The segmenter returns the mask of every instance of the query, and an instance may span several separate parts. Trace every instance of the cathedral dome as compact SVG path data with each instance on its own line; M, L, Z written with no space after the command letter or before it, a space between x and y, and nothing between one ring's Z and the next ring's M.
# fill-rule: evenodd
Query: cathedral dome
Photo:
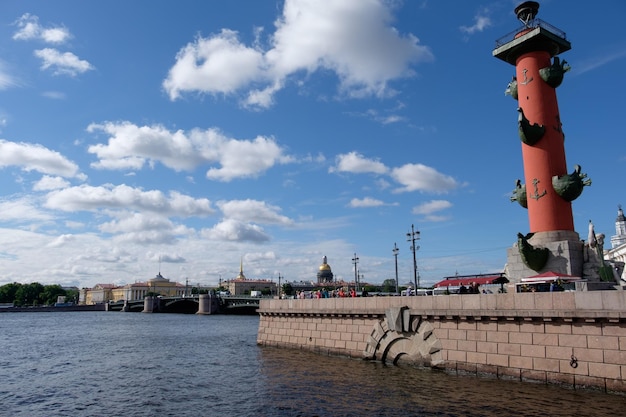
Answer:
M322 265L320 265L319 270L317 274L317 282L319 283L323 283L332 282L334 276L331 269L330 265L328 265L326 256L324 256Z

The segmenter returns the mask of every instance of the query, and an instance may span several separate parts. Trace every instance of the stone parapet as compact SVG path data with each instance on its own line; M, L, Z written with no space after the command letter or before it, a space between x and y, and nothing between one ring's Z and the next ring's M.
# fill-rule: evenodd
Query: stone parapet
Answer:
M490 316L503 317L508 315L524 317L577 317L584 318L589 315L596 318L603 316L614 318L626 318L626 291L596 291L590 292L515 293L491 294L446 295L438 296L340 298L316 299L292 299L288 300L268 299L262 300L258 310L260 314L274 314L355 315L384 315L386 310L392 307L407 306L413 311L428 315L446 316L462 314L470 316Z
M377 297L289 300L262 300L259 309L260 323L257 341L258 345L310 350L317 353L375 360L387 363L410 362L419 365L442 368L454 372L490 373L499 377L567 384L577 387L598 387L607 391L626 391L626 291L599 291L595 292L525 293L400 297Z

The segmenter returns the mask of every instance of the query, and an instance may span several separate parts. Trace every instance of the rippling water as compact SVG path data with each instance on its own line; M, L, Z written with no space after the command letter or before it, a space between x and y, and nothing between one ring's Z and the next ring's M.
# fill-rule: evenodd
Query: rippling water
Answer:
M626 396L605 394L591 391L576 391L555 386L449 375L445 373L407 367L394 367L351 359L321 356L310 352L257 347L256 342L259 317L216 315L208 316L104 312L0 313L0 416L291 416L296 417L331 416L603 416L624 415Z

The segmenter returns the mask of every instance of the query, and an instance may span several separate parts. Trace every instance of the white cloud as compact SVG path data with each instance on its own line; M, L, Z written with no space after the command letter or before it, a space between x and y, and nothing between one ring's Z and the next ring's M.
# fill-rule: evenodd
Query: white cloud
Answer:
M141 169L146 163L159 162L169 168L179 171L190 171L201 165L218 163L222 166L218 168L209 168L206 174L207 178L226 182L236 178L256 177L278 163L287 163L293 159L283 154L283 150L273 139L259 136L253 140L239 140L226 137L216 129L199 130L195 129L188 133L180 130L173 132L161 126L138 126L128 122L93 124L88 127L88 132L103 131L111 136L106 144L90 145L88 152L98 155L99 161L91 164L93 168L108 169Z
M54 91L47 91L42 93L42 96L48 98L56 100L61 100L66 98L66 94L64 92Z
M36 144L20 143L12 142L0 139L0 167L15 166L19 167L25 171L35 171L43 173L65 177L72 177L81 178L85 177L78 172L78 166L57 152Z
M365 174L370 173L388 175L403 186L394 190L395 193L404 192L420 191L438 193L445 193L459 186L456 180L451 177L440 173L433 168L427 166L422 164L406 164L400 167L389 169L382 163L377 160L369 159L356 152L351 152L347 154L341 154L336 157L336 166L329 168L329 172L346 172L358 174ZM355 199L349 204L353 207L356 205L375 204L375 201L359 200ZM381 189L386 189L389 185L387 181L383 179L378 179L375 184Z
M419 41L414 35L401 36L395 28L391 26L392 18L387 2L354 0L338 2L321 2L314 0L285 1L282 18L276 23L277 29L273 38L274 47L267 54L267 60L276 73L288 75L303 70L310 72L320 69L334 70L340 79L342 90L353 96L371 95L384 96L389 93L387 83L394 79L414 75L409 64L432 60L432 55L427 47L418 45Z
M85 261L92 263L98 263L102 262L108 264L131 263L137 263L138 260L136 256L131 254L124 249L106 244L98 245L88 245L85 247L84 242L79 242L79 245L83 246L84 250L77 251L79 253L74 255L69 258L69 262L74 263ZM84 241L85 235L75 235ZM112 268L109 264L104 267L111 271ZM76 247L71 250L76 251ZM102 266L92 269L102 268Z
M425 216L427 220L435 222L448 220L449 217L433 214L452 207L452 203L446 200L432 200L414 207L411 213Z
M418 215L429 215L436 212L452 207L452 203L448 201L444 200L432 200L430 201L416 206L412 209L412 213Z
M458 182L451 177L440 173L433 168L420 164L406 164L400 167L392 169L391 176L395 180L404 186L395 190L395 192L399 192L422 191L438 193L445 193L453 189L458 187Z
M159 230L143 230L119 234L115 237L114 241L118 243L132 243L144 245L145 244L151 244L158 245L158 244L171 245L177 242L176 235L167 229L161 229Z
M404 117L396 115L390 115L378 119L381 123L385 125L388 124L397 123L406 120Z
M85 227L85 224L81 222L70 220L68 220L64 222L64 223L67 228L76 229L81 229Z
M363 173L385 174L388 170L384 164L378 161L366 158L362 155L356 152L351 152L347 154L341 154L336 157L336 166L329 169L329 172L340 172Z
M187 195L182 194L176 191L170 191L168 204L172 213L178 216L188 217L195 216L206 216L214 213L214 211L209 200L205 198L198 199Z
M76 241L76 236L75 236L71 234L64 234L59 236L47 245L47 247L49 247L54 248L63 246L67 243Z
M596 51L597 55L577 63L574 72L577 75L583 74L601 67L626 56L626 49L624 44L620 44L605 48L613 52L606 53L606 51Z
M175 224L167 218L159 214L151 213L139 213L121 212L116 214L118 218L100 225L99 228L102 232L109 233L116 235L115 239L119 242L130 242L142 244L173 244L176 240L177 236L184 236L189 234L190 230L184 226Z
M412 34L402 35L393 26L388 2L381 0L347 0L339 2L321 2L314 0L288 0L284 2L283 14L276 22L276 30L270 39L272 48L262 51L257 33L253 47L244 45L238 39L237 32L225 29L220 33L208 38L199 37L180 50L163 86L171 99L176 101L184 92L197 92L211 94L231 94L241 91L246 97L246 105L258 108L266 108L272 105L274 94L285 86L286 81L300 72L310 73L320 70L332 70L339 79L341 92L350 97L376 96L385 98L396 93L388 85L393 80L415 75L410 65L432 60L433 56L428 48L419 44L419 40Z
M34 200L30 198L17 198L10 200L0 200L0 222L17 222L40 221L48 221L53 220L53 217L48 213L41 211Z
M275 252L271 251L267 252L258 252L246 253L244 257L244 261L245 260L247 264L248 262L253 263L261 261L275 261L278 257Z
M219 149L221 168L211 168L207 171L206 178L227 182L236 178L255 177L269 169L278 162L289 162L291 159L282 155L282 149L277 145L273 139L262 137L258 137L251 141L244 141L231 139L222 143Z
M292 219L279 214L280 209L279 207L268 205L266 202L247 199L243 200L221 201L216 203L224 214L225 218L246 222L252 222L266 224L271 224L290 225L294 223Z
M106 185L97 187L86 185L81 185L50 192L46 198L45 206L49 208L68 212L79 211L92 211L105 209L122 210L141 210L155 213L166 214L183 217L200 216L206 216L214 213L209 200L204 198L195 199L172 191L168 197L158 190L145 191L125 185L114 186Z
M491 26L492 23L490 17L488 16L489 10L483 10L478 14L474 16L474 24L470 26L466 26L464 25L459 27L460 31L468 35L474 34L474 33L483 31L487 28Z
M0 90L4 90L9 88L14 87L20 86L20 83L17 78L13 75L9 73L4 62L0 59Z
M53 177L46 175L45 174L42 178L33 185L33 191L45 191L64 188L70 185L69 182L62 178L57 176Z
M387 189L392 186L391 185L386 179L382 178L378 178L375 182L376 187L381 190L383 190Z
M39 17L27 13L23 15L14 23L19 28L13 35L12 39L25 41L34 40L38 40L50 44L60 45L65 43L73 37L67 28L61 26L45 27L39 24ZM61 52L54 48L42 48L34 51L34 55L42 60L41 69L43 70L52 69L54 75L68 75L73 77L77 75L95 69L88 61L79 59L73 52ZM58 93L51 96L53 98L59 98ZM0 71L0 80L3 78Z
M135 213L123 212L119 214L118 218L106 223L101 224L99 228L104 232L113 234L123 232L141 232L152 231L169 230L173 229L173 223L165 217L151 213Z
M39 17L26 13L19 18L14 24L18 27L12 38L15 40L40 40L47 43L58 44L64 43L72 37L72 36L68 29L61 26L49 27L44 27L39 24Z
M198 37L194 42L185 46L176 56L176 62L169 72L167 79L163 82L163 86L173 101L180 97L181 92L194 91L213 94L218 93L228 94L237 90L240 86L245 85L263 77L263 58L261 53L255 49L244 46L239 42L236 31L224 29L221 33L211 38Z
M217 224L213 228L203 230L201 234L205 238L212 240L223 241L248 241L256 243L264 242L269 240L269 237L259 225L249 224L233 219L227 219Z
M34 55L42 60L41 70L52 68L55 75L64 75L75 76L95 68L87 61L79 59L76 55L70 52L65 52L63 53L53 48L46 48L34 51Z
M88 152L97 155L100 160L92 165L96 168L119 169L127 168L136 169L142 168L146 161L156 161L176 171L191 170L203 162L203 159L199 152L201 143L194 144L191 138L186 136L182 130L172 132L161 126L138 126L128 122L110 123L92 124L86 130L91 133L101 131L109 135L108 143L93 145L88 148ZM223 140L217 131L209 130L205 132L205 143L209 145Z
M383 201L369 197L364 197L366 198L360 199L354 198L350 201L349 206L350 207L356 208L371 207L376 207L386 205Z
M151 261L169 263L185 263L188 261L184 257L178 254L159 253L150 252L146 254L146 259Z

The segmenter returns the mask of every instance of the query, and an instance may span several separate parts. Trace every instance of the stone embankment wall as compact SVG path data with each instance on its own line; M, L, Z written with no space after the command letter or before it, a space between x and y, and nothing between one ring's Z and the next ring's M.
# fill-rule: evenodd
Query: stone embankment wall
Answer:
M259 308L260 320L257 341L259 345L308 350L327 355L339 355L393 363L404 362L440 368L459 373L491 374L503 378L567 384L576 388L597 388L610 392L626 392L626 291L614 291L488 294L404 297L379 297L288 300L262 300Z

